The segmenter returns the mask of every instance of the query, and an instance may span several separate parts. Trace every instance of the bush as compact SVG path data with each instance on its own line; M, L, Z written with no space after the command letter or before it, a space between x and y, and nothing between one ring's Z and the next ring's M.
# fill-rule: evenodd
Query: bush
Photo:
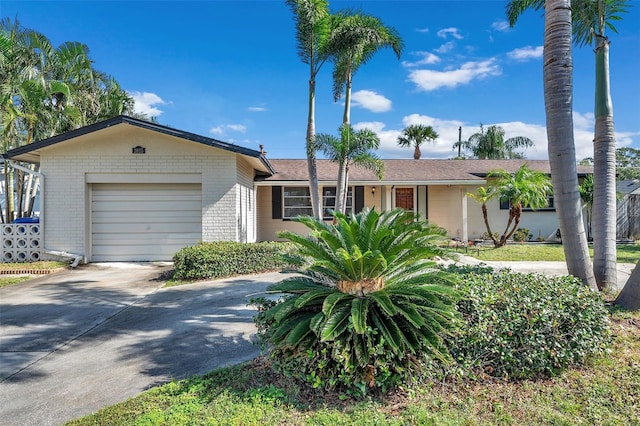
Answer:
M529 233L529 229L525 228L519 228L514 232L513 236L513 240L517 242L523 242L529 240L533 237L533 235Z
M243 243L224 241L219 242L201 243L194 246L183 248L173 256L175 270L173 278L183 280L211 279L239 275L257 273L286 268L288 264L283 256L290 248L289 244L276 242Z
M451 276L436 268L430 258L442 252L434 245L440 237L438 229L422 221L416 221L413 213L399 209L382 213L366 209L357 215L346 216L336 213L336 226L307 217L295 219L310 228L309 236L305 237L288 232L280 235L294 242L299 252L290 261L300 267L300 274L269 287L269 291L283 296L276 302L264 298L257 300L259 314L255 318L261 340L273 346L272 357L277 368L287 374L321 389L337 388L356 396L362 396L372 391L385 390L397 384L409 382L431 358L448 359L441 335L450 328L455 317L455 293L451 284Z
M461 374L479 378L486 376L511 379L524 379L550 376L569 366L581 364L590 357L600 354L608 347L610 340L608 314L600 295L591 291L577 279L569 276L551 277L535 274L523 274L504 271L489 273L478 269L477 273L465 273L459 284L461 298L456 305L463 318L461 327L445 340ZM450 267L448 271L455 271L456 267Z

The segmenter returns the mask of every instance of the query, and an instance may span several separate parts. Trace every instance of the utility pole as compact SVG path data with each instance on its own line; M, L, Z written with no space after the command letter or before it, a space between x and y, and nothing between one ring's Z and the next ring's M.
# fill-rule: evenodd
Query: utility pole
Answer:
M462 128L460 125L459 130L458 148L458 158L461 158L461 138Z

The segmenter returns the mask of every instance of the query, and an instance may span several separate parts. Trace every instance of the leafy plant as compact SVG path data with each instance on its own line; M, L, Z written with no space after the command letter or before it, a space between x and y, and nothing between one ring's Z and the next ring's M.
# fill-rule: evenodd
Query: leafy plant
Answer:
M531 239L534 235L530 234L529 229L525 228L518 228L513 234L513 240L517 242L523 242Z
M464 274L459 283L460 298L457 307L463 318L462 325L457 332L446 338L447 345L457 364L456 369L477 378L490 377L521 379L543 377L555 374L569 366L582 364L591 357L602 354L610 344L610 335L608 314L601 296L582 285L580 280L571 276L549 277L537 274L520 274L505 270L492 273L478 269L471 272L461 270Z
M272 270L282 269L288 265L282 256L288 249L288 245L284 243L272 242L248 243L242 243L227 241L202 243L182 249L175 254L173 258L175 269L174 278L181 280L190 280L219 278L238 275L264 272Z
M256 318L260 336L274 346L272 355L280 369L317 387L333 388L338 387L356 395L364 395L371 389L386 389L396 384L408 381L421 364L432 357L445 361L449 358L441 336L451 329L455 315L455 292L452 286L452 276L436 268L430 258L442 252L434 244L441 236L438 228L417 219L413 213L400 209L382 213L366 209L356 215L335 214L336 224L328 224L306 216L295 219L311 229L307 237L285 231L279 235L292 241L299 251L288 257L290 262L298 267L299 274L269 287L268 292L284 295L280 302L270 307L265 304Z

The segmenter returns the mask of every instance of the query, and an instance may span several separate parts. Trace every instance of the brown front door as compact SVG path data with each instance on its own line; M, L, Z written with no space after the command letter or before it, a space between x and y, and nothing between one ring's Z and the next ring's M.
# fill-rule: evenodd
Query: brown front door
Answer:
M413 211L414 209L414 199L413 188L395 188L395 206L402 208L406 210Z

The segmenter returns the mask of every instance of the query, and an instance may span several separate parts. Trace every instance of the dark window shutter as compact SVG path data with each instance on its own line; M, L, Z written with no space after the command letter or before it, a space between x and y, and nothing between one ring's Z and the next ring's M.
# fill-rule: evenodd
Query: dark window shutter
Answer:
M500 199L500 209L503 210L509 210L510 208L510 204L509 199Z
M358 213L363 210L364 206L364 186L355 186L354 201L354 213Z
M282 186L272 186L272 219L282 219Z

